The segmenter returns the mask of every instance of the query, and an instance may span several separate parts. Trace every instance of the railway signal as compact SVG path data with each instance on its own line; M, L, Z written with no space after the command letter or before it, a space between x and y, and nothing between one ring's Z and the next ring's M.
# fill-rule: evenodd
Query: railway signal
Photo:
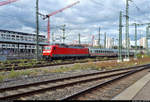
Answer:
M79 1L78 1L74 3L70 5L69 5L66 7L51 13L47 15L42 15L44 14L39 13L39 15L43 16L43 20L48 19L47 32L48 36L47 34L48 42L50 45L50 17L57 14L58 13L59 13L69 8L70 8L75 5L81 2Z
M6 1L2 1L0 2L0 6L6 5L17 1L19 0L8 0Z

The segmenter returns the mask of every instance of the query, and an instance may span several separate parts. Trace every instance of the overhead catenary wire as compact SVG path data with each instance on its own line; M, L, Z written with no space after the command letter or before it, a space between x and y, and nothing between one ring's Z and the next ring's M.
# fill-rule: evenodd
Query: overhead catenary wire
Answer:
M132 0L133 5L134 5L137 10L138 11L144 15L146 16L142 16L145 18L149 20L150 20L150 18L142 11L140 7L138 7L134 0Z

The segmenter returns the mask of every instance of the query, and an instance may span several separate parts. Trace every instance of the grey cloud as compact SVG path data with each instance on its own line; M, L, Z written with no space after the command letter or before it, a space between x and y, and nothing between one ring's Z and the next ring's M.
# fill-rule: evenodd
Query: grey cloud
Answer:
M125 2L122 0L80 0L80 3L71 8L66 10L51 17L51 27L52 27L51 31L57 33L61 33L57 31L61 29L60 28L56 28L54 29L55 26L59 26L65 24L67 25L66 30L70 31L70 33L68 33L68 36L72 36L78 38L77 35L79 32L84 35L87 35L87 37L84 37L83 40L87 39L87 41L91 42L91 34L94 34L97 38L98 34L98 27L101 26L101 33L107 32L110 36L114 37L118 37L119 11L123 11L123 14L125 14ZM37 0L21 0L19 1L8 5L2 6L0 8L0 25L1 23L0 29L12 29L10 30L22 29L23 27L27 27L33 29L35 29L35 1ZM129 13L131 18L130 19L130 23L137 21L138 23L142 23L149 22L149 20L150 14L149 16L150 10L149 12L150 5L148 1L146 0L133 0L140 9L142 11L138 11L134 4L131 1L130 4ZM60 9L70 4L70 1L75 2L75 0L65 1L67 0L39 0L39 4L40 12L46 14L48 14L52 12ZM41 17L40 18L40 32L45 32L46 35L47 25L47 20L43 21ZM130 28L130 34L132 40L134 36L134 28ZM123 18L123 24L125 24L125 18ZM145 32L142 32L142 33L144 37ZM145 26L141 28L145 30ZM124 37L124 33L123 31L123 35Z

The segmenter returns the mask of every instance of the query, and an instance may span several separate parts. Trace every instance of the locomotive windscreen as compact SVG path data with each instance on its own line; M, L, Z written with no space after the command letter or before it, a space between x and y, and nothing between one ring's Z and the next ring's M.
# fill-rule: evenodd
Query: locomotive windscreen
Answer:
M51 46L45 46L44 49L47 50L51 50Z

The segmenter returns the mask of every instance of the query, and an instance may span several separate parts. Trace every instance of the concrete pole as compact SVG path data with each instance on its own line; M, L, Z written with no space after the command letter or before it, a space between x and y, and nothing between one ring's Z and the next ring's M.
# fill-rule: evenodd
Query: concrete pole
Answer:
M78 36L79 36L79 44L81 44L80 36L80 32Z
M104 38L104 48L106 48L106 33L105 31Z
M63 25L63 30L62 28L63 32L63 43L65 43L65 26L67 25Z
M112 37L112 43L113 41L112 48L113 49L114 49L115 41L114 37L113 39Z
M54 31L52 34L52 42L53 44L55 40L54 39Z
M148 39L149 31L149 27L150 26L146 27L146 48L147 56L149 54L148 47Z
M39 5L39 0L36 0L36 60L39 60L39 15L38 14L39 8L38 3Z
M99 47L101 47L100 42L100 32L101 28L99 26L99 38L98 39Z

